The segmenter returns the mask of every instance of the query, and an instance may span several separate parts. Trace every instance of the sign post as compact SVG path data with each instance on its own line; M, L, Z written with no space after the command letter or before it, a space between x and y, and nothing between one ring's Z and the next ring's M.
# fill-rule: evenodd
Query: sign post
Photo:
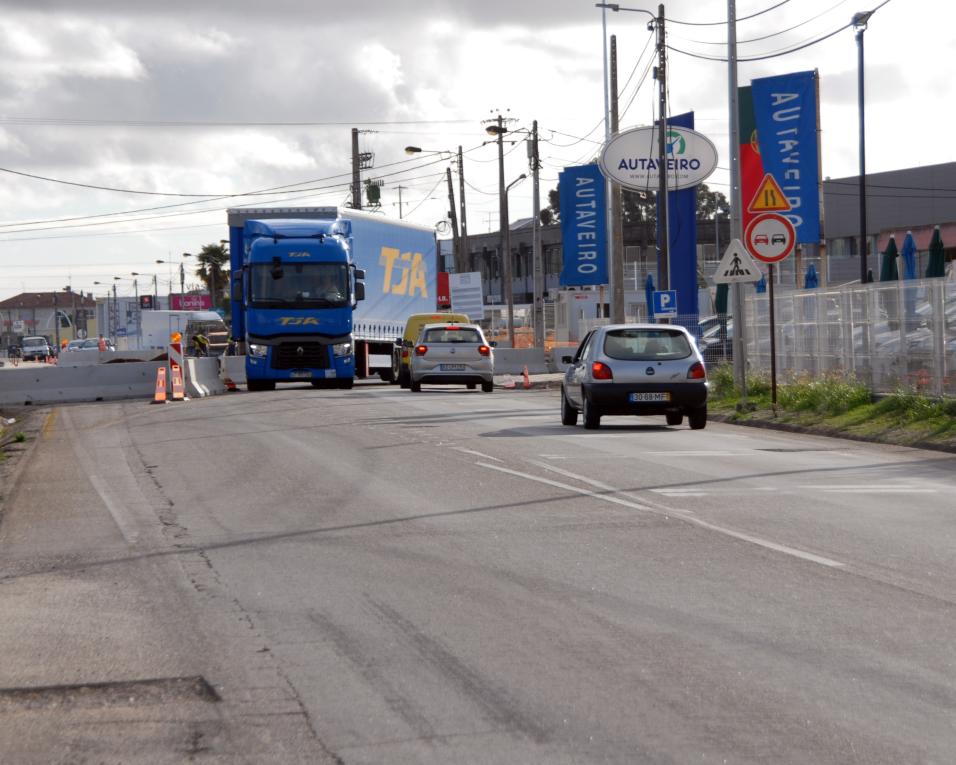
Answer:
M790 204L772 175L766 174L747 210L753 213L761 213L751 220L746 229L745 239L748 250L757 258L768 264L768 290L771 368L771 393L772 407L775 414L777 405L776 342L774 286L775 277L774 264L783 260L792 253L796 243L796 231L790 220L779 213L791 211Z

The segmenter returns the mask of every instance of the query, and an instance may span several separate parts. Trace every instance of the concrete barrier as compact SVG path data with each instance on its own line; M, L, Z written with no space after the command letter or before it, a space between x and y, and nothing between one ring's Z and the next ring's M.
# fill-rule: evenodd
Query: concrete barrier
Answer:
M200 358L188 357L184 359L186 373L185 378L186 393L188 397L203 397L222 394L226 392L226 387L220 376L219 367L219 359L207 357Z
M150 361L158 360L165 355L165 351L155 350L129 351L100 351L96 349L80 349L82 350L61 353L58 358L57 365L63 367L75 367L101 364Z
M79 402L133 398L152 398L155 389L156 371L164 362L115 363L72 367L49 366L5 370L0 377L0 405L22 405L67 402Z
M530 374L542 374L550 371L546 362L543 349L529 349L495 348L494 352L495 362L495 374L521 374L526 364Z
M219 356L220 368L220 377L223 379L229 378L233 383L240 384L246 384L246 357L243 355L239 356Z

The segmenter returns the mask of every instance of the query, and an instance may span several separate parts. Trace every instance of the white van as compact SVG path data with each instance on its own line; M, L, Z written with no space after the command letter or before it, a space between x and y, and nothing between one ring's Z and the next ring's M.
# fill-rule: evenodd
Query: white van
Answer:
M178 332L182 335L183 350L187 350L192 337L198 332L209 338L209 355L221 355L225 352L229 338L228 329L219 314L213 311L197 311L143 310L141 314L142 337L143 347L148 349L167 350L171 333Z

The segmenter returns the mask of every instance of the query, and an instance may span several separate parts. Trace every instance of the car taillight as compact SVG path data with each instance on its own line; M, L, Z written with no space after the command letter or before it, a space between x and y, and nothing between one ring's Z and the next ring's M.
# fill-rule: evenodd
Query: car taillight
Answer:
M427 351L427 345L420 345L415 348L415 352L416 356L422 356L426 355Z
M610 367L602 362L597 361L592 364L592 377L597 380L610 380L614 378Z
M479 354L486 357L490 355L490 347L486 345L480 345L478 349Z
M687 374L687 379L706 379L706 373L704 365L700 362L695 362L690 368Z

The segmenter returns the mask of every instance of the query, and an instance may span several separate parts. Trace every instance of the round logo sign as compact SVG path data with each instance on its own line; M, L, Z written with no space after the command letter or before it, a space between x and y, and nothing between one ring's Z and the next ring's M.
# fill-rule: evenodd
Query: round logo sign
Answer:
M767 263L775 263L784 259L792 252L795 244L796 236L794 226L787 218L777 214L766 214L754 218L749 224L745 233L745 240L747 248L756 258Z
M599 161L600 168L605 177L629 189L642 190L657 189L659 185L660 169L658 130L655 125L627 130L612 137L604 146ZM668 190L677 190L694 187L710 176L717 167L717 151L715 145L705 136L693 130L668 125L665 137L666 147L666 164L665 171Z

